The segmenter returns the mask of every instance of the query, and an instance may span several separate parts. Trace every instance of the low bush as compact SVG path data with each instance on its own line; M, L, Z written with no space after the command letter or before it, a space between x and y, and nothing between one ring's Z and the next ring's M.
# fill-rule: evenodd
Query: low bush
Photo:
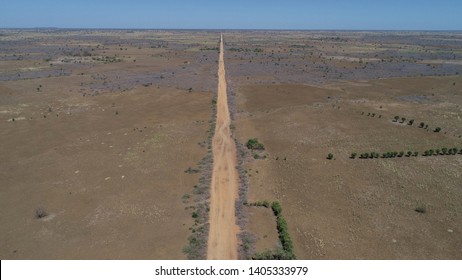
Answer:
M43 208L37 208L35 211L35 218L37 219L41 219L49 215L48 214Z
M264 150L265 148L263 144L259 142L257 138L253 138L248 140L246 145L248 149L255 150Z

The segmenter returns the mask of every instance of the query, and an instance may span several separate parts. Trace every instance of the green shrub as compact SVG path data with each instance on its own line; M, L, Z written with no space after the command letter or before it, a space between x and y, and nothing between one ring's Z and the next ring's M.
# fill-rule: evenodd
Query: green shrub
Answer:
M327 159L330 160L332 160L334 156L332 155L334 154L330 153L327 155Z
M271 206L272 209L275 216L279 216L282 212L282 208L279 202L278 201L274 201Z
M259 142L257 138L253 138L248 140L246 145L248 149L255 150L264 150L265 148L263 144Z
M185 173L192 174L198 173L199 171L198 169L194 169L190 167L184 171Z
M252 256L251 259L254 260L294 260L295 258L294 254L292 253L284 252L286 251L279 249L275 249L277 250L267 250L261 253L257 253Z
M423 214L426 213L427 209L426 211L426 207L425 205L421 205L417 207L414 209L414 210L419 213Z
M293 250L293 245L292 241L288 232L288 228L287 223L283 216L279 215L277 218L277 227L279 235L279 238L281 242L284 251L288 252L292 252Z

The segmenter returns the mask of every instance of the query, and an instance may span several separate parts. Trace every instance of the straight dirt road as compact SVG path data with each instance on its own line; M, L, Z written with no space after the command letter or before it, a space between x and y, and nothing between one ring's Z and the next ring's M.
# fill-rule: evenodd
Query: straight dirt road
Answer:
M235 204L238 194L238 173L236 168L237 160L236 145L231 135L230 126L230 116L227 97L227 87L225 75L223 36L221 34L218 76L217 118L215 132L212 143L213 159L213 169L210 194L211 194L210 203L209 221L210 227L208 240L207 259L237 259L237 239L238 227L236 223Z

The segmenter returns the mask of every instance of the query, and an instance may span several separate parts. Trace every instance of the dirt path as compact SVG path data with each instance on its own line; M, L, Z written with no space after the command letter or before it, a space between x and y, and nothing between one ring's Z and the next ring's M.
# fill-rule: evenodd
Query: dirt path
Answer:
M216 127L214 137L212 142L213 158L213 171L212 175L209 220L210 225L208 241L207 259L237 259L237 240L238 226L236 225L235 208L235 202L238 195L238 175L236 167L237 163L237 156L235 143L231 136L230 125L230 115L228 107L226 78L225 76L223 37L221 34L218 76L218 90Z

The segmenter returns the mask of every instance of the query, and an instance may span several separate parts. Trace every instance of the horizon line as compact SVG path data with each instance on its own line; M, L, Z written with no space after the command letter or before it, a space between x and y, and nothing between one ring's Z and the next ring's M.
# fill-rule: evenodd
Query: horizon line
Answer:
M332 29L328 28L324 29L295 28L226 28L141 28L137 27L133 28L125 27L0 27L0 30L29 30L33 29L52 30L166 30L189 31L225 31L223 30L230 31L320 31L353 32L462 32L462 29Z

